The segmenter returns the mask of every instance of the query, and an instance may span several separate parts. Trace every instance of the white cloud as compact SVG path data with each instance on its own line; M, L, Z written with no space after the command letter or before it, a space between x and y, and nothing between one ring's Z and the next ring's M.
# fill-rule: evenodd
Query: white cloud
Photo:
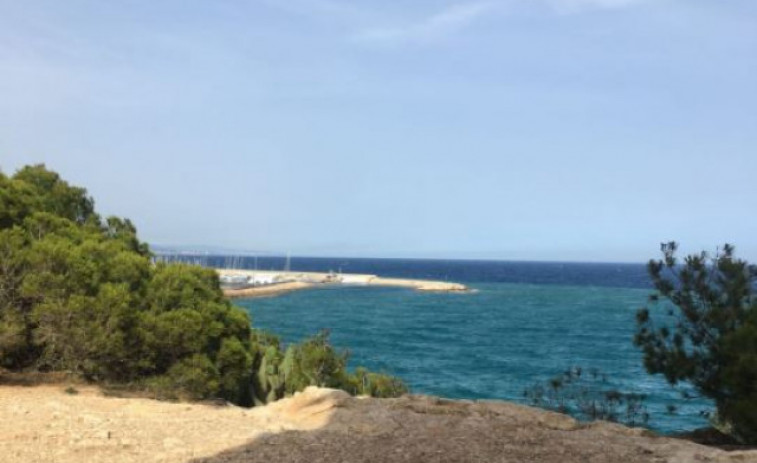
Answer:
M461 31L495 10L502 10L519 6L545 4L554 11L558 13L575 13L589 9L617 9L630 6L644 2L649 0L485 0L454 5L417 21L398 26L370 27L360 30L356 35L357 39L368 42L386 43L409 42L431 42Z
M572 12L580 10L596 8L607 9L611 9L627 7L636 4L642 3L647 0L546 0L549 5L559 12Z
M350 3L336 0L261 0L261 2L271 8L297 15L309 17L318 21L326 21L347 26L353 26L373 20L374 12L354 5Z
M496 7L497 3L490 1L478 2L454 5L438 12L419 21L401 26L383 27L375 27L362 30L357 34L357 38L364 41L381 42L431 41L442 38L448 35L459 31L467 27Z

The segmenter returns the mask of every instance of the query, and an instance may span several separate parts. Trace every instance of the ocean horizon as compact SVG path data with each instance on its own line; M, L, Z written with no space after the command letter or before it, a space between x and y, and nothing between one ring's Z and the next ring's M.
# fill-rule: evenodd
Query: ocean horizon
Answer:
M437 280L463 283L488 282L520 282L554 284L591 284L599 286L609 286L643 288L651 288L646 269L646 263L610 262L587 262L519 260L474 259L371 257L317 257L265 255L197 253L189 252L162 251L157 254L161 260L192 263L208 267L250 270L256 269L270 271L285 270L288 264L291 271L373 274L383 277Z
M297 342L320 331L329 330L334 346L350 350L352 367L361 366L399 376L408 383L412 392L461 399L499 399L528 404L523 391L536 384L542 384L572 367L600 370L608 379L601 387L645 395L650 418L648 426L660 432L679 432L708 426L702 412L711 409L709 401L685 399L660 377L645 373L640 352L633 344L636 311L644 305L652 291L645 264L487 261L436 259L395 259L290 257L288 267L293 271L364 273L388 277L438 280L464 283L475 291L466 294L424 293L408 289L343 286L330 286L262 298L234 300L251 315L253 327L277 333L285 343ZM287 265L287 258L213 255L180 255L173 258L208 266L282 271Z

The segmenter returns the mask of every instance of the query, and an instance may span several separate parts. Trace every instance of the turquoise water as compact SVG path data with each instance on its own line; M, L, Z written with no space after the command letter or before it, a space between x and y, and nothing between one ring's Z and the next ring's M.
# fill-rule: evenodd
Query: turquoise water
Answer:
M250 312L255 327L277 332L285 342L297 341L322 329L330 329L335 346L350 348L353 364L398 375L406 381L414 392L454 398L523 400L524 388L555 376L571 366L597 367L609 376L613 386L621 390L648 394L647 406L651 414L650 427L665 432L687 430L708 425L699 412L708 408L707 402L685 400L659 377L651 377L643 369L640 353L632 344L636 310L644 304L649 293L648 289L513 283L477 283L469 285L478 291L470 294L423 293L402 289L361 287L337 287L295 292L272 298L244 300L235 302ZM666 413L668 403L679 408L675 414Z

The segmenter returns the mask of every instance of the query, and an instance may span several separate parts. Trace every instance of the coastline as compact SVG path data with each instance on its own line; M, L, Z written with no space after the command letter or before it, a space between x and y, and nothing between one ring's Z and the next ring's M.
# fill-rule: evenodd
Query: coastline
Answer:
M471 291L468 287L460 283L414 279L386 278L370 274L353 274L313 272L225 269L215 268L220 277L247 277L253 280L262 280L268 282L264 284L241 288L224 288L223 293L230 298L239 298L273 296L288 292L328 285L392 287L413 289L418 291L431 292L438 292L461 293Z

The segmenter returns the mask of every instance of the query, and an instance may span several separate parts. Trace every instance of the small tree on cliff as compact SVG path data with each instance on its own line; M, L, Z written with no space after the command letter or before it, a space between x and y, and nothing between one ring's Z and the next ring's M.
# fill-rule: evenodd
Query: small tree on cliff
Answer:
M672 385L688 380L703 396L713 399L717 408L717 420L731 427L733 434L745 441L757 442L757 298L754 293L757 282L757 267L734 257L734 247L727 245L713 257L705 253L687 256L680 264L676 257L677 243L671 242L662 245L663 259L649 261L648 268L656 292L650 296L649 306L640 310L637 315L637 332L633 342L643 350L645 368L652 374L662 373Z

